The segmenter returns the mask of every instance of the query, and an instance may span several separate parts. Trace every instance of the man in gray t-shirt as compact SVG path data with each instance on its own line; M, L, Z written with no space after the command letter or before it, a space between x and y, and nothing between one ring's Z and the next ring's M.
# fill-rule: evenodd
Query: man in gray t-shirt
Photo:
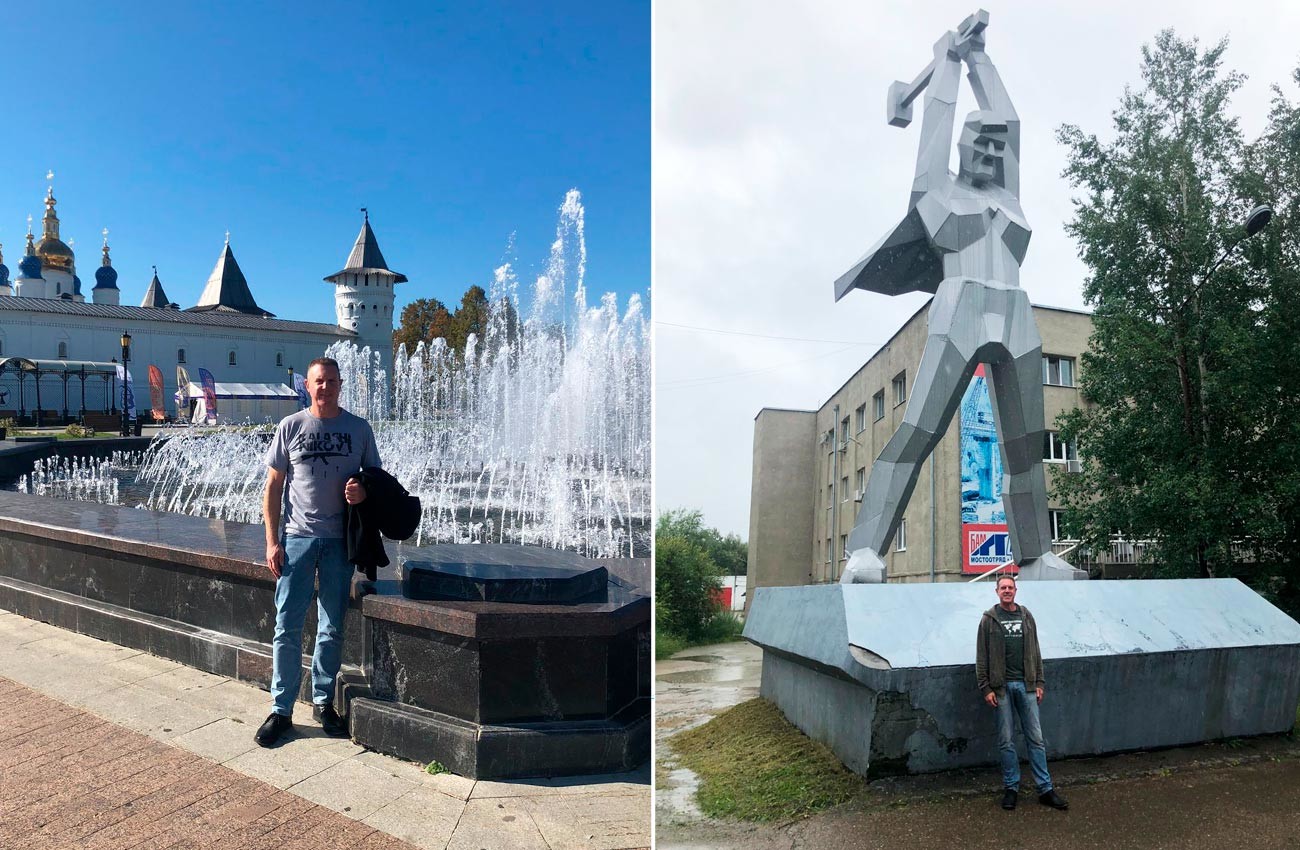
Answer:
M348 479L363 468L381 466L371 425L337 405L341 382L338 364L328 357L312 361L305 379L312 406L281 420L266 454L268 477L263 506L267 542L266 565L276 579L276 626L273 640L272 713L255 734L256 743L269 748L292 726L291 719L301 680L302 627L313 591L318 583L318 627L312 666L313 716L330 735L346 735L348 730L332 706L335 682L341 661L343 633L353 570L347 558L344 536L345 504L358 504L367 497L361 483ZM282 504L284 508L283 537L280 529Z

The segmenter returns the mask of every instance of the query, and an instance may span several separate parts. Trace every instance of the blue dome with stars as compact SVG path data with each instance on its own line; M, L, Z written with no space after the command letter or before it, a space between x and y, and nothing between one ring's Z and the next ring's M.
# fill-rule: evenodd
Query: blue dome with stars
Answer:
M118 274L114 268L110 265L104 265L95 271L96 284L94 289L116 289ZM79 288L75 291L80 292Z
M34 254L29 254L20 261L19 265L20 277L27 279L42 279L41 272L42 266L40 258Z

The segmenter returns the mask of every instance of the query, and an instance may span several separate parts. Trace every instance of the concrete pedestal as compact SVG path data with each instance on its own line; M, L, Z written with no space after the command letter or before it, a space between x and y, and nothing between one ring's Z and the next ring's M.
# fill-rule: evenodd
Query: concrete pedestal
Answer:
M1300 694L1300 625L1235 579L1207 580L1064 582L1023 583L1017 596L1037 620L1047 685L1041 714L1049 758L1175 746L1216 739L1285 732L1294 725ZM776 703L798 728L829 746L850 769L865 775L926 772L998 762L994 714L975 687L975 643L980 615L996 602L991 584L824 585L757 589L743 636L765 650L761 694Z

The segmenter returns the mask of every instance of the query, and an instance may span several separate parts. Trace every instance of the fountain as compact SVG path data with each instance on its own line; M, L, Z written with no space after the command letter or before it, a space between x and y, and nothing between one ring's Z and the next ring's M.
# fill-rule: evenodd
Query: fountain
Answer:
M566 197L548 263L521 307L518 278L509 264L495 270L484 329L457 352L440 340L397 351L390 369L379 353L344 342L325 351L341 365L344 407L371 420L384 464L423 504L418 532L395 560L411 562L419 600L403 597L400 571L389 566L350 610L337 704L346 711L353 737L368 746L482 778L618 771L643 761L649 748L649 598L636 586L648 586L651 463L649 331L640 296L633 295L621 313L613 294L587 305L582 207L576 190ZM273 582L263 563L261 500L266 477L264 456L273 428L247 424L212 428L174 427L161 432L142 457L37 469L24 491L105 504L79 506L0 492L0 607L265 686L269 681ZM432 588L449 564L462 570L459 595L449 597ZM500 589L513 581L529 584L529 595ZM305 651L309 651L315 625L308 619Z
M372 421L384 464L425 506L413 543L518 543L563 549L598 558L648 556L651 478L649 329L639 295L633 295L621 316L615 295L607 293L595 307L586 303L583 210L576 190L567 196L546 270L535 282L527 315L521 319L518 278L510 264L496 269L489 295L490 314L482 338L471 334L464 351L453 351L440 339L397 351L390 374L379 353L347 343L334 344L324 353L338 360L343 379L342 406ZM260 524L261 490L265 482L264 452L272 428L244 425L205 429L175 428L165 431L148 451L135 478L151 488L143 503L149 509ZM569 280L576 281L571 299L564 294Z

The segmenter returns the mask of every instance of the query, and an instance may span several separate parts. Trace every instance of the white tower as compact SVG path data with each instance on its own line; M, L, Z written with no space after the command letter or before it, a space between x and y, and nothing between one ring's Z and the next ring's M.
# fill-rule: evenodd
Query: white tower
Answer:
M364 215L363 226L342 270L323 279L335 285L336 314L338 326L358 333L357 346L369 346L371 350L381 352L383 366L391 371L392 357L393 309L395 297L394 285L408 281L405 275L389 270L369 223L367 209L361 208Z

